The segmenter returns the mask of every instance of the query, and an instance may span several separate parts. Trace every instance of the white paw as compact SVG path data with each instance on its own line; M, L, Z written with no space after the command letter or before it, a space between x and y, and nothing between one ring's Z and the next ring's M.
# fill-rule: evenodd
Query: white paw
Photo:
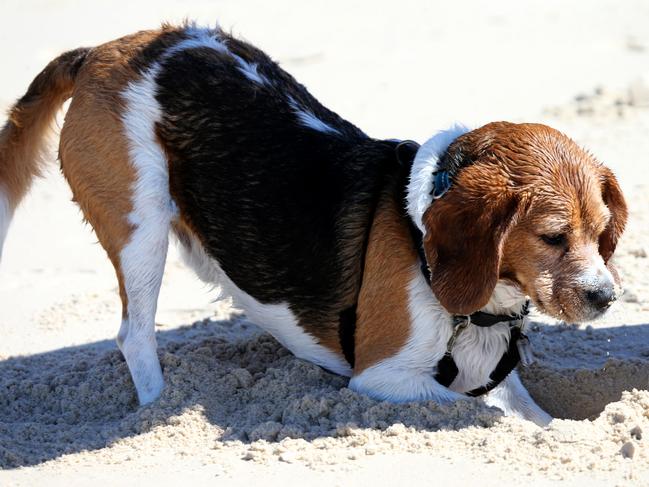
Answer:
M534 403L533 407L529 405L523 406L520 410L504 409L502 407L496 406L503 410L506 416L511 416L530 421L541 427L547 426L554 418L544 411Z
M144 340L136 340L130 335L120 347L128 366L132 380L136 389L140 405L148 404L156 400L160 395L164 387L164 381L161 368L156 351L155 338Z
M529 415L525 419L533 422L539 426L544 427L548 425L554 418L544 411L539 408L539 410L533 414Z
M470 397L463 394L452 391L448 389L444 390L438 391L436 397L434 397L434 401L442 405L448 405L453 403L457 401L468 400L472 399Z
M164 381L161 370L159 374L151 373L144 384L140 384L140 387L136 386L139 403L142 406L151 403L157 399L158 399L161 394L164 387Z

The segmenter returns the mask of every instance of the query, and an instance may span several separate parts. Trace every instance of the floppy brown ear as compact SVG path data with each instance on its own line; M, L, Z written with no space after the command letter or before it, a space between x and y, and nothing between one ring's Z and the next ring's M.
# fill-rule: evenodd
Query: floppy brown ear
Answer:
M488 303L498 280L504 240L520 211L522 205L518 197L508 194L493 194L487 195L478 187L470 188L463 186L461 177L459 184L454 184L450 191L442 198L434 201L424 214L423 222L426 227L426 235L424 239L424 247L431 272L431 282L432 290L446 310L454 314L468 315L480 309Z
M602 194L604 202L610 210L610 220L606 228L599 238L599 252L606 264L616 249L617 243L624 230L627 220L628 212L625 200L620 187L613 173L609 168L602 166Z

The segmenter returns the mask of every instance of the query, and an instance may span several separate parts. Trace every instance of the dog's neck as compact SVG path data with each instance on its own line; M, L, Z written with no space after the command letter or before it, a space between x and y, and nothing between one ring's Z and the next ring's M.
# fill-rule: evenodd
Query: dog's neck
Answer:
M521 314L526 306L527 298L523 292L514 284L501 280L499 280L488 303L480 311L486 312L492 314L514 315Z

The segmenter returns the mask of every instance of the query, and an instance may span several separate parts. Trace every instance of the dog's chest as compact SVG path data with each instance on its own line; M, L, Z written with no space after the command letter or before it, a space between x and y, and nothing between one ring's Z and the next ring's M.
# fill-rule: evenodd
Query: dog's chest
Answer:
M463 331L453 347L453 358L458 368L458 375L452 383L449 388L458 392L465 392L486 385L491 381L489 377L507 349L510 336L509 325L505 323L500 323L487 328L482 328L472 325Z
M396 352L356 373L349 386L377 398L396 401L407 401L445 397L444 389L435 379L438 372L438 365L446 352L449 341L453 333L452 318L442 307L416 266L408 288L408 314L405 318L409 327L408 339ZM467 392L489 383L491 374L507 349L509 338L509 327L505 324L498 324L488 328L479 328L471 324L458 335L452 347L452 356L459 372L448 388L456 392Z

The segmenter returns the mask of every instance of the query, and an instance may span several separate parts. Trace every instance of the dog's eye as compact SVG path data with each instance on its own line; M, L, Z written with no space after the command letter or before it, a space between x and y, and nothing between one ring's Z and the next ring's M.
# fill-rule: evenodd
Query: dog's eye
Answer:
M547 244L553 246L560 246L565 244L566 242L566 238L565 234L558 234L554 235L541 235L541 239Z

